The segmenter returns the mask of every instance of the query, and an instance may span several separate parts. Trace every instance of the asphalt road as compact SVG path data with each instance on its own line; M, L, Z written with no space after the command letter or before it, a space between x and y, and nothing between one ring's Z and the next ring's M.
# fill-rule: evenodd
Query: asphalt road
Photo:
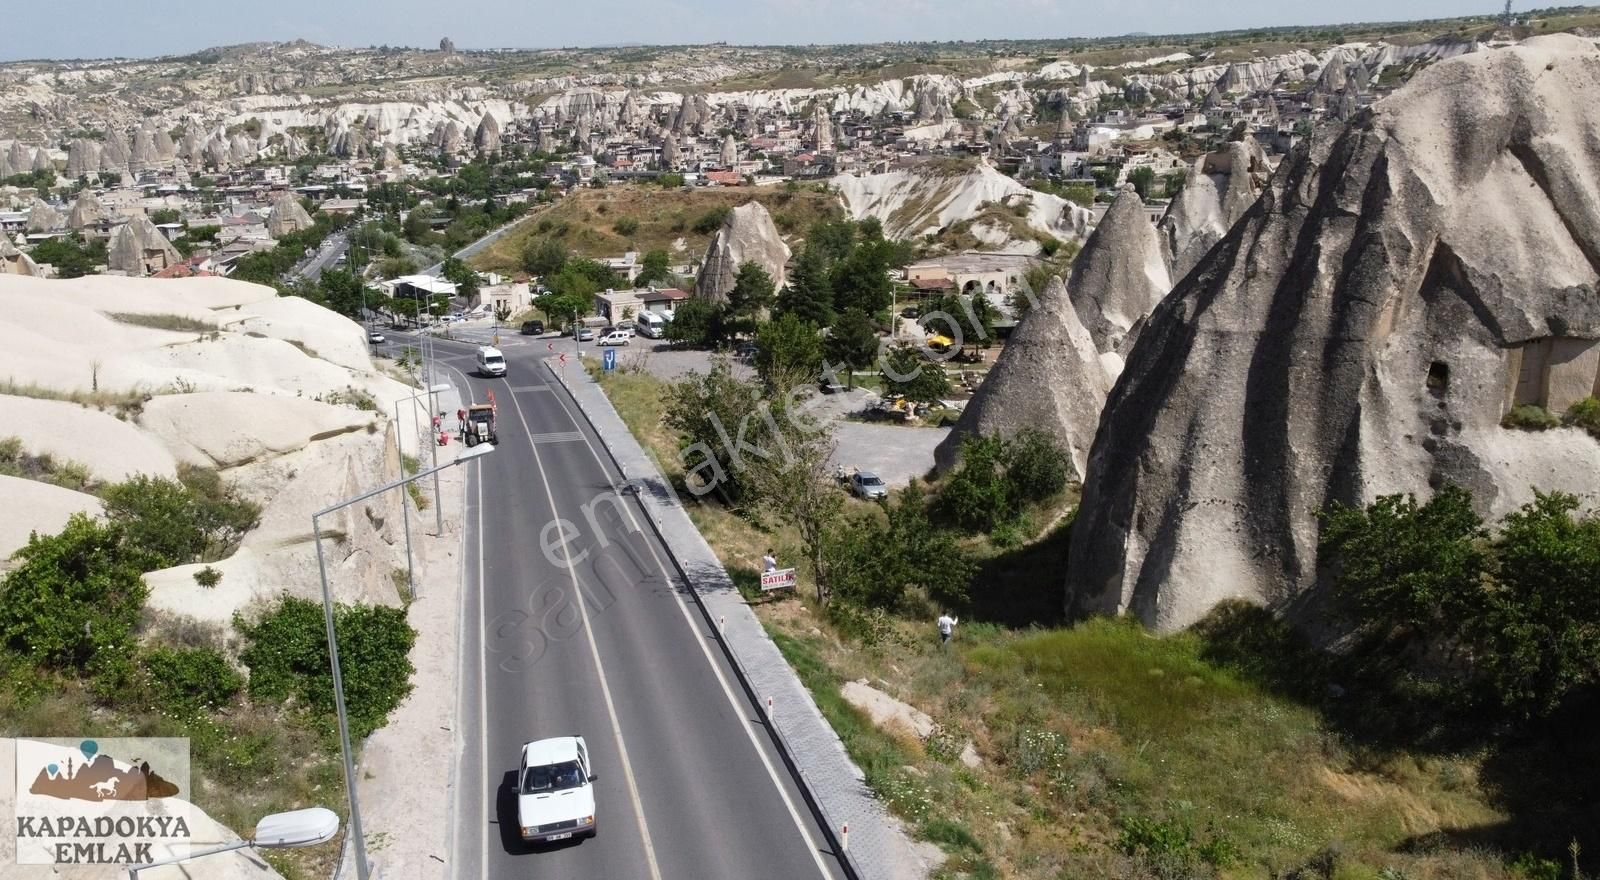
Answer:
M343 233L338 233L328 239L323 245L301 268L298 273L302 277L315 281L325 269L334 264L338 257L348 249L349 245L348 239Z
M664 549L645 524L635 500L614 488L621 481L575 405L537 360L548 354L545 344L506 345L509 375L493 381L473 376L473 346L440 339L437 350L452 379L481 403L492 388L497 400L499 447L469 475L460 714L452 877L645 878L649 880L843 877L841 869L760 722L760 714L722 657L708 622L679 584ZM597 839L529 848L518 839L512 782L521 744L531 739L570 734L585 736L597 772Z

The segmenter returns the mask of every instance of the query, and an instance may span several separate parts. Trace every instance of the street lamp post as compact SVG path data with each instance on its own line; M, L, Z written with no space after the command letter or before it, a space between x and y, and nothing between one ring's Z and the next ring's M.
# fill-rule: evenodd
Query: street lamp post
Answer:
M350 833L354 841L358 880L370 880L370 867L367 861L361 821L343 684L334 624L333 605L321 543L320 518L388 491L400 489L408 483L435 473L440 470L481 457L495 449L491 443L463 450L453 461L386 484L321 510L312 515L313 531L323 598L325 625L334 690L336 712L344 766L344 772L350 806Z
M248 848L272 849L308 847L326 842L336 834L339 826L339 817L332 811L322 806L269 815L258 821L254 839L246 839L178 857L129 866L129 880L137 880L140 871L152 868L181 863L211 855Z
M448 390L450 385L441 384L428 387L425 391L419 392L409 397L395 400L395 426L397 457L402 477L405 469L405 459L401 437L403 426L400 411L400 404L405 401L413 401L422 394ZM408 588L413 599L418 595L414 578L414 571L409 520L409 508L403 495L401 497L407 557ZM416 426L416 419L413 405L413 421ZM434 465L438 464L435 458ZM442 532L442 527L438 530Z

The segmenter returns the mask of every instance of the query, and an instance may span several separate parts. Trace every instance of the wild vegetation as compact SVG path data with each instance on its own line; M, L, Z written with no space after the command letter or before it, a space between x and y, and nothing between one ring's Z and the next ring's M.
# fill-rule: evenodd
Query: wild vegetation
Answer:
M156 569L226 556L260 515L256 506L235 496L213 471L185 470L177 481L143 476L97 489L107 505L104 520L75 514L59 534L33 536L0 581L0 736L77 736L88 730L114 729L128 736L184 736L191 740L194 801L229 828L250 828L262 814L316 804L343 810L337 740L331 734L326 646L320 605L287 599L257 617L235 622L245 641L243 649L221 627L149 610L143 574ZM361 732L379 725L411 688L408 654L414 635L401 610L340 605L335 624L354 644L341 655L352 717ZM273 857L280 870L325 877L337 852L320 848ZM9 442L0 445L7 468L21 460Z
M878 793L916 832L948 853L939 877L1315 878L1576 877L1594 840L1593 746L1590 730L1598 660L1591 571L1600 571L1600 525L1560 496L1541 497L1491 533L1456 489L1426 505L1386 498L1364 509L1331 508L1323 559L1361 645L1330 654L1269 614L1247 606L1224 606L1185 634L1157 638L1130 621L1065 621L1060 597L1075 497L1059 450L1026 435L1011 442L973 440L955 472L932 484L915 484L879 506L844 498L810 502L827 524L808 535L803 510L786 515L762 496L762 477L749 475L735 493L702 495L688 509ZM686 489L701 457L679 453L698 433L677 414L688 401L739 419L753 406L732 376L716 372L673 388L641 372L613 372L599 378L628 425L673 482ZM877 728L839 694L842 682L864 678L934 718L931 736ZM803 582L830 581L829 591L773 601L752 586L766 547L800 567ZM956 640L941 650L931 622L940 607L960 616ZM805 548L815 535L827 542L822 564ZM981 760L975 766L957 759L969 741Z

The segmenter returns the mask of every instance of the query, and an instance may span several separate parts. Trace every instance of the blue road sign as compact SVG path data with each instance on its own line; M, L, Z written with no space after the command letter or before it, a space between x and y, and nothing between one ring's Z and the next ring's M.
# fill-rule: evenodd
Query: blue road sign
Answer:
M607 347L603 353L603 369L607 371L613 370L616 365L616 349Z

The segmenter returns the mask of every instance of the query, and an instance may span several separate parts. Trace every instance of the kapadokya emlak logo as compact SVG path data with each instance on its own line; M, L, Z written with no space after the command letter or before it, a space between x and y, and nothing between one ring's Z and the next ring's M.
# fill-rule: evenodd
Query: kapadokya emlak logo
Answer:
M78 865L146 863L160 858L184 856L197 841L193 836L196 811L182 796L189 785L189 741L181 738L22 739L15 740L17 864Z
M164 778L144 759L136 756L130 759L126 769L118 769L116 760L111 755L101 752L96 740L86 739L78 745L81 762L76 755L68 754L63 761L50 763L41 768L29 789L31 794L67 799L94 801L114 800L136 801L177 796L178 786Z

